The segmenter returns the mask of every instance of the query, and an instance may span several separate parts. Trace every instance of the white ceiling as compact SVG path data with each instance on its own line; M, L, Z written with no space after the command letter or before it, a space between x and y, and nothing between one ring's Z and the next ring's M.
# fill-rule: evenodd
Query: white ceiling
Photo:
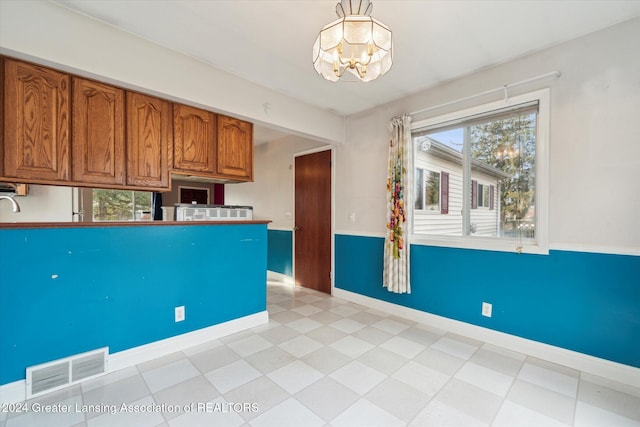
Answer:
M373 0L373 16L393 30L394 52L394 66L384 77L366 84L350 82L331 83L318 76L312 66L311 49L319 30L334 19L336 0L57 0L55 2L231 73L318 107L346 115L362 111L485 67L500 63L618 23L640 15L640 0Z

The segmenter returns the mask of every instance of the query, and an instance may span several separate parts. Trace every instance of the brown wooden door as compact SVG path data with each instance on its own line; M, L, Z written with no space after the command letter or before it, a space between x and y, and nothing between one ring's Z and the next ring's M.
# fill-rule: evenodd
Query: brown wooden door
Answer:
M5 58L4 105L4 176L46 181L65 181L70 179L69 170L70 92L68 75L46 68Z
M332 210L331 201L331 149L311 154L295 157L295 223L294 232L295 244L294 267L296 284L331 294L331 214Z
M217 158L217 170L218 174L244 179L250 181L253 179L253 124L229 117L218 115L218 136L217 143L218 147Z
M181 104L174 104L174 125L173 168L183 171L216 173L216 117L214 113Z
M73 98L72 115L73 119L72 148L72 179L76 182L99 184L125 184L125 141L124 114L124 91L118 88L92 81L73 77Z
M168 168L168 144L172 137L172 118L170 102L164 100L134 92L126 92L127 102L127 184L131 186L169 188Z

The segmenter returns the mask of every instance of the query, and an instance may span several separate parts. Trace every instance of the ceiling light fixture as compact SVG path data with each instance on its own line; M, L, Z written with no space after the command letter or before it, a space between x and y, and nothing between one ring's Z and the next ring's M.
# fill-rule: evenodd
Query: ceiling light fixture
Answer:
M372 81L386 73L392 67L392 34L389 28L370 16L372 9L371 0L342 0L335 8L339 19L325 26L320 32L313 46L313 61L314 67L319 74L326 79L334 82L339 80L347 73L364 82Z

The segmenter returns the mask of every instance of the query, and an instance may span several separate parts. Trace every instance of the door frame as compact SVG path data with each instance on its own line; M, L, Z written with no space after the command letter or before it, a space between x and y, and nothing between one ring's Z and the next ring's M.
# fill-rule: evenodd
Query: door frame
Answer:
M293 173L292 186L292 197L293 205L292 224L291 228L292 234L292 264L293 286L296 286L295 281L296 274L295 247L296 240L295 235L296 214L295 205L295 190L296 186L295 173L295 161L296 157L312 154L325 151L331 151L331 169L330 173L331 181L331 262L330 270L331 272L330 282L331 288L331 295L334 295L335 283L335 188L336 154L335 145L330 144L299 152L293 153L292 169Z

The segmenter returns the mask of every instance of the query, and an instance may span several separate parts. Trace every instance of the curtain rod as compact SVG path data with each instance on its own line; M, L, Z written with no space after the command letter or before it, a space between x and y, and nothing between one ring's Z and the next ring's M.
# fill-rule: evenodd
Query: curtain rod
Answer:
M500 91L504 91L505 95L505 99L507 99L507 90L510 88L522 85L546 78L551 77L560 77L561 75L560 71L554 71L524 80L509 84L505 84L504 86L489 90L463 98L422 109L409 113L410 117L411 116L440 108L462 102Z

